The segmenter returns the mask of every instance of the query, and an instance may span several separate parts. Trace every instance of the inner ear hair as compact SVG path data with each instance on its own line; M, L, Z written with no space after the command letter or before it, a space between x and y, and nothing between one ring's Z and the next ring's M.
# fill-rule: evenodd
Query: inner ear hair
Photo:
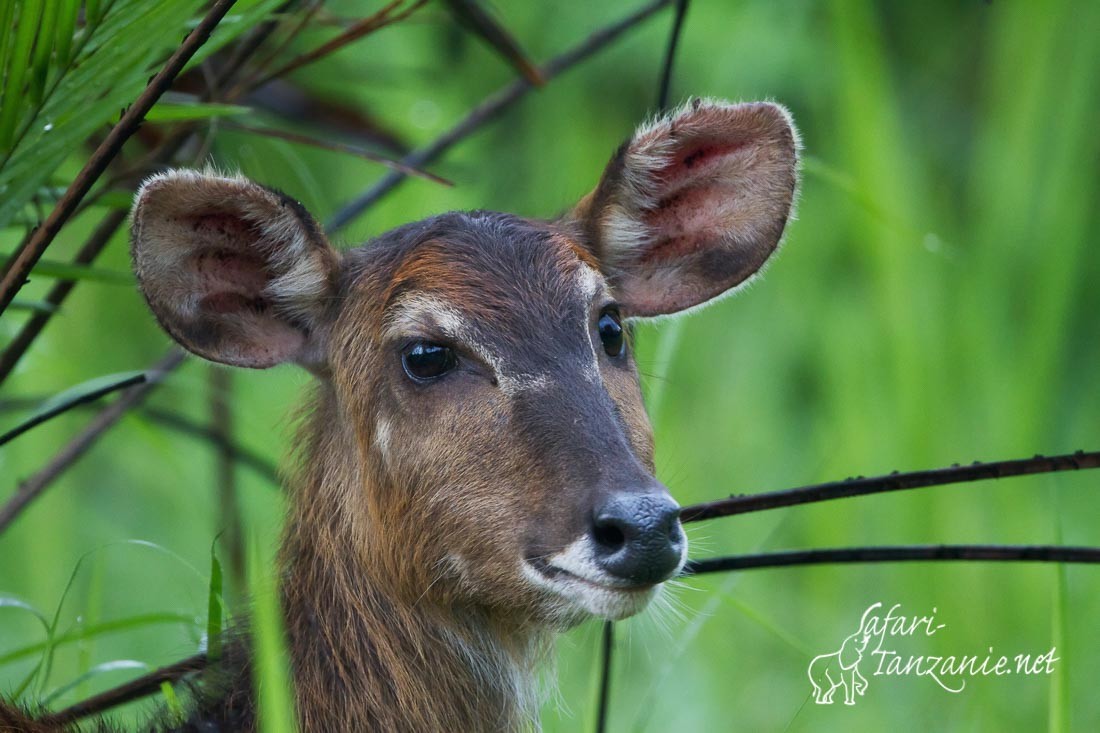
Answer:
M164 329L190 351L220 363L262 368L286 361L310 362L317 360L312 336L323 320L339 267L339 256L326 241L318 225L300 203L281 193L238 176L174 169L148 179L139 191L133 208L132 257L141 290Z
M791 212L797 189L798 135L785 108L769 102L730 104L709 100L696 100L640 126L610 161L596 189L579 203L571 215L632 316L649 316L673 313L704 303L736 287L757 272L778 246Z

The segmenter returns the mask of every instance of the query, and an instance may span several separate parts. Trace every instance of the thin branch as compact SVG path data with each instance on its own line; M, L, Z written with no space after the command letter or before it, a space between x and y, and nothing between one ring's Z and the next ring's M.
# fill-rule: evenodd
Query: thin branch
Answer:
M209 377L210 430L215 439L217 485L219 500L219 524L228 553L228 566L232 589L236 592L242 591L245 574L242 524L238 497L234 456L228 447L232 440L234 423L231 402L232 392L232 372L219 366L210 365L207 369Z
M277 28L285 21L282 15L292 13L299 4L299 0L288 0L275 9L271 17L251 31L243 41L235 45L229 58L224 67L218 71L220 78L214 86L208 90L208 98L213 98L224 92L234 80L237 72L242 71L247 62L254 59L254 55L263 45ZM234 90L224 94L227 99L236 99L243 90Z
M250 86L257 88L276 78L283 76L329 55L372 32L401 21L426 4L427 0L418 0L413 5L397 14L391 15L406 0L394 0L372 15L357 22L341 34L311 51L298 56L263 77Z
M676 0L676 6L675 15L662 69L662 74L657 101L657 110L663 111L668 109L673 67L684 20L688 6L689 0Z
M445 3L459 22L482 39L531 84L535 86L542 86L546 83L537 67L533 65L515 37L486 11L478 0L445 0Z
M676 9L662 69L662 74L659 82L657 108L662 111L668 108L668 98L673 66L688 4L688 0L676 0ZM611 643L613 621L606 621L604 625L604 657L600 673L600 684L601 694L597 722L597 733L603 733L606 727L607 705L606 693L609 688L612 665L612 650Z
M151 407L140 410L140 414L161 425L188 435L192 437L210 442L233 457L235 461L250 469L277 487L280 485L277 468L268 460L233 441L222 442L222 438L216 435L207 427L171 411Z
M109 394L146 381L146 375L142 374L126 378L87 393L62 402L50 409L29 419L0 436L0 447L33 428L76 407L93 402Z
M0 534L4 531L14 520L62 474L80 458L129 410L140 405L150 392L163 378L183 361L185 355L177 349L173 349L146 373L147 381L128 389L117 400L97 414L87 426L60 451L39 471L21 484L0 510Z
M949 484L1045 473L1100 468L1100 451L1092 452L1077 451L1071 454L984 463L977 462L967 465L866 478L860 477L785 490L746 495L685 507L681 513L681 522L691 522L803 504Z
M613 621L605 620L602 627L602 651L599 694L596 724L596 733L605 733L607 728L610 688L610 678L612 666L613 650Z
M353 155L384 166L407 175L416 176L447 187L453 187L453 182L432 173L404 164L400 161L356 146L333 142L273 128L251 126L238 123L225 121L221 123L223 129L237 130L319 148L326 150Z
M936 561L993 562L1031 562L1100 564L1100 548L1067 546L985 545L920 545L916 546L885 546L787 551L713 558L688 562L683 575L692 575L739 570L829 564Z
M210 428L176 412L155 407L142 407L136 414L157 424L193 438L207 442L218 449L227 451L237 463L255 473L277 487L281 483L274 463L233 440L223 441ZM0 400L0 410L27 409L41 403L44 398L21 398ZM91 405L81 405L85 409Z
M292 26L288 30L284 38L261 59L257 60L257 76L263 74L263 70L268 68L295 41L322 7L324 0L311 0ZM246 87L255 88L256 84L251 80L244 80Z
M44 222L36 230L25 246L19 249L8 264L0 283L0 313L7 307L26 281L32 269L95 183L119 153L127 140L138 130L146 114L161 97L194 54L206 41L236 0L216 0L209 12L172 55L161 70L127 110L93 153Z
M161 668L109 690L77 703L60 711L43 716L38 722L45 728L66 726L78 720L144 697L159 691L162 683L167 682L171 683L189 674L202 670L207 662L205 654L199 654L176 663Z
M4 382L23 355L52 317L53 313L41 311L33 314L23 325L16 336L0 354L0 383ZM90 265L110 241L127 217L127 211L115 210L105 215L73 259L71 264L82 265ZM58 280L51 287L43 300L56 309L62 304L76 285L77 281Z
M486 98L469 112L466 117L425 147L418 149L401 159L402 164L414 167L423 167L435 161L442 153L500 115L505 110L528 93L533 87L527 80L519 78ZM541 67L542 76L547 82L591 56L618 38L624 33L669 4L673 0L653 0L646 5L624 18L594 33L576 46L556 57ZM334 232L343 228L402 182L407 177L397 172L390 172L358 197L341 208L328 223L328 229Z

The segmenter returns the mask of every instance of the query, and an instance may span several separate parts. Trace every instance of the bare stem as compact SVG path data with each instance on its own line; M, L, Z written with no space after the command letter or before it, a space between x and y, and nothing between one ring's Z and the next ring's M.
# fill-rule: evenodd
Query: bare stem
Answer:
M672 75L675 58L684 20L688 6L689 0L676 0L676 8L675 15L662 68L662 74L658 93L657 108L660 112L668 109Z
M0 384L8 377L20 359L54 314L47 311L36 311L24 324L16 336L0 354ZM115 210L105 215L73 259L73 264L82 265L90 265L108 243L126 219L127 211ZM77 284L77 280L58 280L48 291L44 300L55 309L59 307Z
M979 462L966 465L866 478L860 477L785 490L738 496L686 507L681 511L681 522L691 522L790 506L874 494L884 493L942 485L1016 476L1096 468L1100 467L1100 451L1090 452L1078 451L1071 454L983 463Z
M407 175L419 177L450 188L454 185L451 181L429 172L405 165L399 161L357 146L334 142L274 128L250 126L232 122L222 122L223 128L240 131L273 138L355 156L387 167Z
M889 546L802 550L721 557L689 562L683 572L684 576L738 570L830 564L936 561L947 561L1079 563L1092 564L1100 563L1100 548L1067 546L985 545L920 545L916 546Z
M35 427L77 407L94 401L114 392L146 381L145 375L141 374L124 379L65 401L42 413L18 425L0 436L0 447Z
M612 621L608 620L603 622L602 631L602 651L599 690L596 725L596 733L605 733L607 726L610 690L610 679L613 657L613 631L614 625Z
M202 670L206 666L207 660L205 654L200 654L161 668L109 690L82 701L60 711L42 717L39 722L46 728L60 727L157 692L163 682L173 682L190 673Z
M55 455L41 470L19 485L15 493L0 510L0 534L4 531L13 521L61 475L89 450L129 410L140 405L157 384L183 361L184 355L180 350L174 349L147 371L147 381L128 389L117 400L97 414L87 426Z
M232 372L219 366L208 366L210 407L210 432L215 439L213 443L216 454L216 471L219 502L219 521L224 545L227 549L229 576L233 592L242 592L245 575L243 530L237 490L235 457L231 449L234 426L232 406Z
M404 0L394 0L374 14L358 21L336 37L316 48L289 61L251 85L257 88L276 78L284 76L333 53L375 31L403 20L427 3L427 0L418 0L414 4L398 13L394 13L404 2Z

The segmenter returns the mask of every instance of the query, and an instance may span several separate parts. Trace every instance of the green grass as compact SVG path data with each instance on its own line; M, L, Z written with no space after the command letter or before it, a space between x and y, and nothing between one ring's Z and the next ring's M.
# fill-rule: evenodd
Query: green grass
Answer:
M638 362L655 419L659 475L681 503L850 476L1100 446L1100 287L1099 139L1094 128L1100 109L1100 5L1088 2L716 2L692 2L676 68L673 94L775 99L789 105L802 131L807 161L797 219L765 277L741 294L683 320L637 328ZM673 591L673 605L617 625L611 715L612 731L705 730L1087 730L1100 713L1091 682L1100 676L1100 576L1089 567L924 564L773 570L695 579ZM46 628L27 612L0 606L0 688L55 692L106 662L131 659L155 667L195 653L211 620L210 544L219 531L213 452L131 415L0 538L0 595L45 610ZM609 155L652 105L669 19L666 13L604 54L540 90L432 169L457 183L453 190L411 180L339 237L344 245L445 209L482 207L550 217L592 187ZM689 529L695 556L823 546L955 542L1099 544L1100 475L1082 473L857 499L715 521ZM122 0L104 0L87 12L119 45L100 73L68 78L15 51L27 39L0 35L0 65L41 87L42 104L0 105L0 143L22 137L0 172L0 223L35 214L31 199L79 169L85 137L110 120L150 75L150 61L187 31L113 15ZM429 12L295 74L310 89L361 107L415 143L427 141L513 74L489 48L455 36ZM953 696L925 680L877 678L856 707L807 705L809 657L834 649L869 603L880 600L923 614L935 607L946 629L913 653L1027 652L1059 646L1060 666L1052 677L980 679ZM0 398L53 394L98 375L144 369L163 351L165 340L134 289L86 278L0 394ZM215 137L212 158L301 198L323 220L383 172L362 160L227 131ZM235 381L236 437L249 449L275 460L288 445L285 415L308 378L291 368L240 375ZM534 59L546 58L633 5L622 3L499 4L499 17ZM600 628L592 622L563 637L543 725L548 732L578 730L593 720L592 678ZM0 498L36 469L88 418L83 412L59 417L0 449ZM280 531L282 499L261 479L240 471L240 497L246 525L268 547ZM205 366L192 361L155 393L152 404L208 421ZM77 218L47 253L52 262L66 262L95 222L90 212ZM133 545L114 547L69 580L81 555L131 537L169 549L199 571ZM43 131L50 104L87 108L89 119ZM56 699L65 705L125 678L120 672L89 679ZM105 272L127 272L126 241L119 236L95 267ZM54 58L80 58L97 43L78 34ZM19 296L30 308L52 282L44 271ZM21 309L0 317L0 345L29 314ZM278 629L260 642L279 682ZM12 252L24 231L14 224L0 232L0 251ZM351 15L363 9L349 0L329 4L333 13ZM24 420L28 412L2 412L0 431ZM36 687L47 648L52 659L48 684ZM55 39L70 17L66 4L52 21ZM294 47L304 50L325 34L310 30ZM275 619L270 595L260 610ZM287 700L264 701L284 713Z

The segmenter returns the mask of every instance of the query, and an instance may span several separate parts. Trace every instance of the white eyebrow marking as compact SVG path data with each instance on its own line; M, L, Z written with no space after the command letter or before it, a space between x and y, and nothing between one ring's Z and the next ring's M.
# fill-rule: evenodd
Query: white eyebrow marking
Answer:
M586 263L583 262L577 273L577 277L582 297L585 301L589 302L594 299L597 294L606 289L606 285L603 277L597 270Z
M375 424L374 443L378 449L385 463L388 459L391 445L392 426L389 420L379 415Z
M607 289L606 281L600 272L583 262L576 276L583 300L584 306L582 311L584 314L581 326L586 341L589 345L592 359L582 370L586 380L597 385L600 381L599 357L590 332L588 309L588 305L602 292L606 293Z
M466 338L471 330L465 318L456 310L441 299L422 294L415 294L402 297L395 305L386 323L387 336L398 336L408 332L416 332L422 330L427 324L436 327L448 337L457 340Z
M508 372L500 360L491 350L474 338L474 332L469 323L457 310L441 299L423 294L415 294L400 298L386 324L386 336L397 337L408 333L421 331L427 324L438 328L444 335L472 351L491 369L498 387L506 395L511 397L526 391L547 389L553 381L549 373Z

